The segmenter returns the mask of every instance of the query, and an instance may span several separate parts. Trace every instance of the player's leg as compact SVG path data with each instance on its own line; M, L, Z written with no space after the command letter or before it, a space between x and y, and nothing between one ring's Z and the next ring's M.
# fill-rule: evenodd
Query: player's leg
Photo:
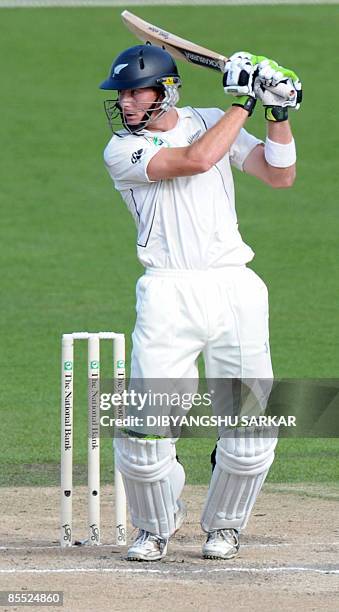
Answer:
M273 377L269 347L268 316L268 301L266 286L251 270L243 269L236 277L231 279L221 291L223 297L220 301L225 314L224 327L220 326L220 333L215 328L215 335L208 344L204 353L206 376L219 386L214 408L217 414L238 415L249 407L243 404L242 390L245 382L247 391L246 400L253 414L259 414L265 407L271 387ZM221 430L215 454L215 464L208 493L201 520L203 530L209 534L203 549L204 556L210 558L230 558L235 556L239 547L238 532L245 528L254 504L274 458L274 451L277 439L274 432L265 430L258 432L244 428L239 429Z
M233 268L226 280L219 280L216 284L215 295L210 307L213 312L215 324L212 328L209 339L204 349L204 355L206 375L209 379L230 378L243 380L273 378L269 341L269 312L267 287L260 277L250 269L243 266L238 271Z
M141 278L137 286L137 317L133 338L133 346L131 370L131 387L160 392L177 391L180 380L180 392L194 392L197 385L198 372L196 362L203 345L199 332L200 326L189 311L189 284L172 276L149 274ZM130 560L153 560L162 558L166 554L168 538L179 528L184 516L184 510L180 497L185 478L184 469L177 460L174 441L168 438L149 439L151 436L167 434L159 429L132 426L127 435L115 440L118 466L123 478L132 522L134 526L139 528L139 534L127 553ZM138 416L145 420L148 413L156 414L158 406L146 404ZM166 406L160 405L159 414L166 412Z
M180 526L184 517L184 508L179 499L185 482L185 473L181 464L177 461L174 441L167 439L150 439L124 436L115 439L115 454L118 468L123 475L125 488L131 514L132 525L139 527L139 533L133 545L128 550L128 560L159 560L166 554L168 539Z
M198 375L196 361L204 346L203 330L205 323L202 312L196 302L197 283L191 282L190 275L184 275L168 274L166 270L149 271L138 280L136 291L137 303L136 307L137 315L135 327L132 336L133 345L131 359L131 379L195 379Z
M274 458L274 451L277 440L273 432L269 438L269 432L264 430L254 433L247 428L243 428L242 431L238 430L230 431L230 435L219 438L216 453L216 462L213 472L206 502L202 514L201 524L204 531L209 534L203 549L204 556L208 558L231 558L238 552L238 533L245 528L250 516L251 512Z
M204 346L202 330L204 325L203 316L200 308L192 309L192 304L197 302L195 294L197 283L191 282L190 274L180 274L175 271L159 270L147 272L137 283L137 319L132 337L133 345L131 360L131 375L130 386L140 393L151 391L151 399L186 393L195 393L198 385L198 376L197 359ZM157 426L145 427L145 421L151 422L153 418L177 414L178 410L170 403L155 401L152 406L149 400L141 410L128 410L132 416L144 417L144 427L132 427L138 433L171 437L178 437L178 432Z

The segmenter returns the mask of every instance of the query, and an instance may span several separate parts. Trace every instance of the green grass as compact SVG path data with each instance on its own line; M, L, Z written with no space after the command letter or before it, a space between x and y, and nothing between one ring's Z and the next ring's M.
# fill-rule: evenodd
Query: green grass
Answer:
M288 440L284 439L279 442L276 453L276 457L269 474L267 481L273 483L339 483L338 443L336 439L306 439ZM51 447L50 460L47 455L45 461L31 462L36 456L33 442L32 447L28 447L13 453L12 462L7 459L2 465L3 469L0 476L0 486L23 486L34 485L45 486L58 485L60 480L59 465L55 459L58 448ZM179 441L177 448L178 455L185 468L186 480L189 484L208 484L211 472L210 455L214 447L214 441L210 439L202 439L198 441L189 439ZM113 482L113 470L111 444L111 440L103 440L101 445L102 453L102 469L101 478L103 483ZM75 452L74 469L74 483L78 485L87 483L86 450L79 449ZM37 440L35 436L35 445Z
M116 53L136 40L120 25L120 9L92 9L1 10L0 35L2 70L0 140L2 144L1 167L1 361L1 483L19 484L57 482L57 465L59 458L59 393L60 333L78 329L118 329L126 332L130 352L130 335L134 322L134 286L142 270L135 257L135 227L103 168L102 151L109 137L102 108L104 93L97 89ZM302 109L291 118L298 146L298 180L291 191L274 191L246 176L236 174L237 204L242 235L257 253L252 267L266 280L270 290L272 355L276 374L281 377L337 377L339 359L338 340L338 203L337 140L339 117L334 106L339 85L335 77L339 12L336 6L245 7L137 7L136 14L225 54L242 48L270 55L299 72L304 83L305 99ZM338 451L334 440L283 440L270 476L273 481L337 480ZM220 84L220 75L180 63L183 80L182 104L226 107L227 103ZM188 482L207 482L211 440L181 441L179 447L188 472ZM85 398L80 391L76 417L78 447L75 458L81 480L86 459ZM103 442L103 477L111 479L111 452L109 440ZM247 128L263 138L264 122L259 108ZM79 348L79 361L85 351Z

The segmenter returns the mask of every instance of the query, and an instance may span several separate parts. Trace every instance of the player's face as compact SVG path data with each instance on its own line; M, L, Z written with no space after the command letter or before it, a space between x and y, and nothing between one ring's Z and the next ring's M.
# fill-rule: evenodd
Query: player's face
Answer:
M144 88L140 89L132 89L119 91L118 100L127 123L131 125L138 125L142 120L146 111L148 111L152 105L158 98L158 92L152 88Z

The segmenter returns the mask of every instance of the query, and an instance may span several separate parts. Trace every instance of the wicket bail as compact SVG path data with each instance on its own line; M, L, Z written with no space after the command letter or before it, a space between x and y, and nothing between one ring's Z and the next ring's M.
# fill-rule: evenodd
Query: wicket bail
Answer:
M122 393L125 387L125 334L110 332L89 333L85 331L62 335L61 414L61 512L60 543L62 547L68 547L73 545L72 520L73 469L73 391L74 369L74 340L88 340L88 538L86 542L90 545L100 545L100 390L100 340L113 340L113 361L114 393ZM125 545L127 541L126 528L126 497L122 477L119 471L115 467L115 543L120 546ZM124 413L122 406L120 412Z

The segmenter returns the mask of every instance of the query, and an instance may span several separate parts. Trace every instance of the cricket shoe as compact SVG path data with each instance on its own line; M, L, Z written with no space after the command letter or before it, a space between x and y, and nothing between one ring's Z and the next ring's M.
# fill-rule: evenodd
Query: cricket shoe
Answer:
M202 547L203 557L209 559L231 559L237 555L239 548L239 543L238 532L234 529L219 529L217 530L209 531L206 542Z
M162 559L167 554L168 539L162 537L151 533L143 529L139 529L139 532L137 538L129 549L127 555L127 560L132 561L154 561Z
M131 547L129 549L127 555L127 560L134 561L155 561L163 559L167 553L168 543L169 539L150 532L140 528L138 535ZM175 515L175 534L181 526L186 515L186 507L183 501L178 500L178 510Z

